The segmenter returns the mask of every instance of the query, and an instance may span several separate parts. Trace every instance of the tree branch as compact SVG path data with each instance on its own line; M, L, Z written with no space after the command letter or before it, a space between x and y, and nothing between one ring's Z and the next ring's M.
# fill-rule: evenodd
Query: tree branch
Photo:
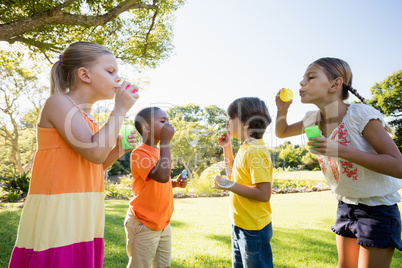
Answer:
M123 4L114 8L104 15L94 16L77 15L65 13L61 9L75 2L77 0L71 0L51 9L36 13L29 17L23 18L13 22L4 24L0 24L0 41L9 41L19 36L43 26L51 24L74 25L87 26L89 27L103 25L109 21L114 19L122 13L129 10L136 9L150 9L157 10L158 6L154 4L150 5L138 2L140 0L128 0Z
M39 48L41 51L45 50L49 50L54 52L58 52L62 49L61 48L56 46L57 45L41 42L34 39L26 38L25 38L21 36L16 36L8 39L3 40L1 41L6 41L10 44L12 44L15 42L19 42Z
M147 49L149 44L148 41L151 31L152 31L155 24L155 22L158 12L158 11L157 9L154 13L150 27L146 35L145 42L145 44L143 54L144 58L146 55Z

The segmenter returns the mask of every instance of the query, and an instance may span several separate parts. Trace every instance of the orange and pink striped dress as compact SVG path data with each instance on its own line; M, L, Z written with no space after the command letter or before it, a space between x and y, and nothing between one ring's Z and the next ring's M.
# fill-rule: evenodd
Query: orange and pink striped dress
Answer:
M35 157L33 166L29 192L25 202L20 221L16 243L10 260L9 267L29 267L88 268L103 267L104 238L104 196L103 169L102 165L93 163L87 160L71 148L55 128L42 128L38 126L37 131L38 148ZM89 127L94 134L99 127L84 116Z

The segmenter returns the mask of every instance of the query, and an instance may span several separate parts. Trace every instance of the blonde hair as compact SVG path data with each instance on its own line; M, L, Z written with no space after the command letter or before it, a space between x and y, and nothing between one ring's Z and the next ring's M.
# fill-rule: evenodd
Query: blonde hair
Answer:
M69 89L75 85L77 78L77 70L82 67L88 68L94 64L98 59L101 56L105 54L113 54L108 49L101 45L95 43L87 42L79 41L81 42L76 42L67 47L61 55L60 53L59 60L53 64L51 71L51 91L51 95L58 94L62 94L67 93Z
M367 104L365 98L360 95L357 90L352 87L352 81L353 77L351 69L349 65L346 61L337 58L326 57L324 58L320 58L309 65L315 65L322 68L328 79L333 80L339 77L343 79L342 95L341 96L342 100L346 100L349 96L349 91L353 94L358 98L359 98L362 103ZM393 135L393 129L385 122L385 130Z

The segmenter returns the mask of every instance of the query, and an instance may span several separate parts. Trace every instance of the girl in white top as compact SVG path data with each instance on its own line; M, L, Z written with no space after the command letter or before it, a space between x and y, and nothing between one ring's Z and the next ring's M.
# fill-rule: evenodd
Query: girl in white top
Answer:
M344 60L333 58L321 58L309 65L300 83L301 87L300 92L301 102L315 104L319 110L306 113L302 121L289 125L286 119L288 109L292 102L283 102L279 97L279 92L276 98L277 111L276 135L281 138L304 134L304 128L315 125L319 126L322 137L318 138L310 138L309 145L319 147L309 149L312 153L316 154L327 182L339 201L336 221L332 229L336 234L338 254L338 267L389 267L395 247L402 251L401 232L401 221L398 207L396 203L402 201L398 191L402 186L402 155L386 130L388 128L381 114L373 108L367 105L365 101L352 86L352 74L349 66ZM344 102L348 97L350 91L365 104L348 104Z

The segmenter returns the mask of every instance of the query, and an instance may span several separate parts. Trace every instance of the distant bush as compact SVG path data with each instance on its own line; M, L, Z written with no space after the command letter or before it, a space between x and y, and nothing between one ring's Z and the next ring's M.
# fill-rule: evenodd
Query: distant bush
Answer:
M121 162L117 161L116 161L109 170L108 173L109 176L122 175L129 173L129 170L126 169Z
M9 178L5 178L3 185L3 197L4 197L10 202L18 201L19 200L26 197L28 193L29 189L30 179L30 172L25 172L27 173L10 175L10 177Z
M22 197L22 192L19 190L15 190L17 191L6 192L4 195L5 198L10 202L19 201Z
M321 178L322 174L320 171L319 173L307 171L290 172L288 167L287 169L280 168L274 170L274 177L272 185L272 193L285 193L306 192L328 190L329 188ZM190 179L186 188L173 188L173 194L175 198L192 197L203 197L226 196L230 193L227 191L212 189L212 180L211 176L199 176L195 173L192 179ZM18 201L26 196L29 188L29 176L26 174L20 176L16 176L3 183L3 187L0 187L0 198L3 198L3 201L12 202ZM124 199L129 200L132 196L132 174L118 177L113 177L105 182L105 189L104 194L106 199ZM286 176L284 179L279 175ZM286 173L282 171L288 170ZM177 176L172 178L174 180Z
M274 179L272 187L272 192L275 193L286 193L303 192L320 191L325 190L329 190L329 188L324 181L318 181L311 179L299 179L295 178L293 179Z
M120 177L118 182L114 183L108 180L105 183L105 188L104 195L105 193L105 198L124 199L129 199L132 195L132 187L130 182L132 181L131 176L131 175L127 176L124 176Z

